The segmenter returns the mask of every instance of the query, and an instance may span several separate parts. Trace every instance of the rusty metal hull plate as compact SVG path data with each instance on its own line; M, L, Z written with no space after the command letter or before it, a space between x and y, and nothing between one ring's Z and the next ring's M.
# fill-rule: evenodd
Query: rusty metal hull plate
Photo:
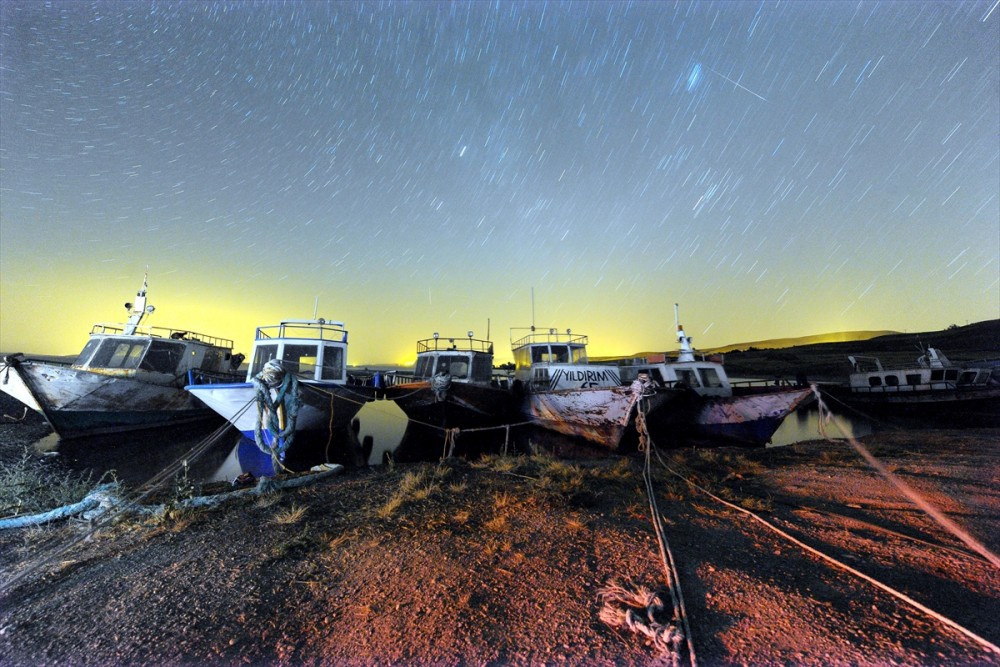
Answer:
M9 369L16 371L56 433L63 438L68 438L136 430L192 421L213 417L212 412L180 387L154 384L129 377L104 375L69 367L37 362L24 362Z
M524 412L539 425L566 435L580 437L615 450L629 424L637 399L628 386L617 386L532 393L526 397Z

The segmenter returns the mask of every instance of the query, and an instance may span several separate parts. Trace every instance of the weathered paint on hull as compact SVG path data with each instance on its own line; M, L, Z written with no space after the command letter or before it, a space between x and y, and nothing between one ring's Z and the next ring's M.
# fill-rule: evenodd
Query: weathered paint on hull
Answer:
M654 427L669 429L675 438L716 439L756 446L766 445L788 414L813 398L812 389L796 389L722 397L699 397L690 392L674 409L662 412L654 423Z
M531 393L525 398L524 413L539 425L563 434L582 438L613 450L617 448L633 416L637 398L628 386L592 388ZM666 393L663 396L659 401L666 400Z
M517 403L512 393L504 389L467 383L452 383L443 402L437 399L428 382L415 382L396 385L385 389L386 398L395 402L411 421L440 428L454 428L467 429L512 423L519 420Z
M20 363L10 370L16 370L49 423L61 438L71 438L152 428L213 418L212 412L179 387L154 384L129 377L109 376L64 366L31 361Z
M300 396L302 403L297 416L296 432L314 432L347 428L365 403L374 400L374 393L363 388L330 383L312 383L300 382ZM254 440L257 416L255 389L251 383L189 385L186 389L237 428L247 438ZM263 435L267 444L271 443L271 433L265 427Z

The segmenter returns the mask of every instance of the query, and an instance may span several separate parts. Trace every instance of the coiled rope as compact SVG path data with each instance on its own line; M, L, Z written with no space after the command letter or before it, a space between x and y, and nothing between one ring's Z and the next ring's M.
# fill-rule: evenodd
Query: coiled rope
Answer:
M651 453L655 447L649 434L645 416L647 387L633 384L633 390L639 392L641 397L636 404L636 427L639 434L639 449L644 455L643 476L651 518L657 540L660 559L666 581L665 589L630 592L619 586L605 587L598 592L604 603L600 615L601 620L613 627L623 627L648 637L666 662L677 667L681 661L681 644L687 643L689 663L691 667L697 667L697 661L676 563L669 545L656 499L656 494L652 476ZM666 605L663 598L669 596L672 607L672 616L665 618ZM645 610L645 619L634 610L635 606Z
M254 433L256 446L263 452L271 455L275 469L282 467L285 454L294 440L298 413L301 403L298 380L294 373L285 372L281 360L273 359L266 363L261 371L252 378L257 408ZM271 433L271 444L267 443L263 433L265 428ZM276 394L272 397L272 389Z

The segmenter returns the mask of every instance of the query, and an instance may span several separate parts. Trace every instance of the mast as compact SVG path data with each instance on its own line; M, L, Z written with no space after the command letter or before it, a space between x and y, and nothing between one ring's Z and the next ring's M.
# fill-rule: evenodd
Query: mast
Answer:
M679 321L679 305L675 302L675 321L677 329L677 338L679 345L679 349L678 362L686 362L695 361L694 351L691 345L692 338L686 336L682 327Z
M147 312L152 313L154 309L153 306L146 306L146 298L148 270L144 275L143 284L138 292L134 303L126 303L125 306L129 313L129 318L123 330L124 334L131 335L135 333L140 322Z

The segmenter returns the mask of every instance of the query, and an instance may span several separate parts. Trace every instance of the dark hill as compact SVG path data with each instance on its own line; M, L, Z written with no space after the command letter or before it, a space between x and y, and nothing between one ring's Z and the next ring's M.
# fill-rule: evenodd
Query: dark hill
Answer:
M878 356L885 366L911 364L929 347L937 348L955 363L987 359L1000 359L1000 318L962 326L955 326L941 331L917 333L898 333L862 340L813 344L774 349L759 349L751 347L746 350L725 353L725 366L730 377L777 378L792 379L801 371L811 380L844 382L850 370L848 355Z

